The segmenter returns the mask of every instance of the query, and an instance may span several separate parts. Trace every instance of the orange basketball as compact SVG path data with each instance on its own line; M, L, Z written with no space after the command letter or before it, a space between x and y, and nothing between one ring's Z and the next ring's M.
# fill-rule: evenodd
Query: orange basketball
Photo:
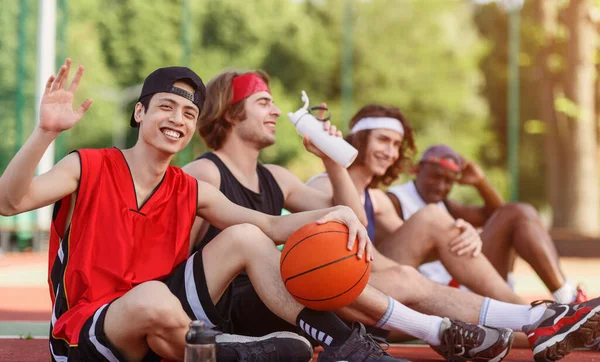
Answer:
M362 259L357 259L358 239L350 252L347 248L348 227L335 221L320 225L315 223L307 224L296 231L287 241L281 255L280 266L282 279L289 293L300 303L312 309L319 310L333 310L341 308L351 303L358 297L365 287L368 281L370 273L370 265L363 254Z

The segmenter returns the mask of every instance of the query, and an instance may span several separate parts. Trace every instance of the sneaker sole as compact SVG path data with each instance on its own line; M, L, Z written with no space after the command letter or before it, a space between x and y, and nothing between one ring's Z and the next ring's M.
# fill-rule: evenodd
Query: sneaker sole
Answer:
M265 340L273 338L282 339L293 339L304 342L306 345L312 349L312 346L309 341L305 338L295 333L291 332L275 332L264 336L254 337L241 335L229 334L220 334L216 336L216 343L245 343L256 342Z
M313 354L313 347L307 339L297 334L290 332L276 332L263 336L255 337L231 334L220 334L216 336L217 350L217 361L235 361L239 360L238 352L234 352L234 354L227 352L227 345L232 344L243 344L254 343L274 339L291 341L290 340L301 342L302 347L298 345L294 347L295 352L294 356L288 354L285 358L280 355L281 351L277 353L277 361L289 361L308 362L312 360ZM300 351L305 351L307 355L301 355L297 353Z
M514 338L514 334L511 333L509 340L508 346L504 351L494 358L488 361L491 362L499 362L503 360L509 353L512 347L512 345Z
M510 345L508 348L503 351L500 355L488 361L491 362L499 362L503 360L508 354L511 348Z
M473 357L458 357L455 359L448 359L448 361L464 362L468 361L479 362L499 362L503 360L509 353L512 347L513 340L515 335L511 332L508 343L506 349L496 356L492 358L478 357L477 356Z
M581 329L585 329L581 333L587 336L587 339L584 341L583 348L588 349L586 350L600 351L600 313L596 313L598 314L590 319L590 321Z
M584 342L592 342L597 335L600 339L600 305L590 311L586 316L572 326L569 330L542 343L534 348L533 353L536 362L549 362L559 360L571 352L574 348L581 347Z

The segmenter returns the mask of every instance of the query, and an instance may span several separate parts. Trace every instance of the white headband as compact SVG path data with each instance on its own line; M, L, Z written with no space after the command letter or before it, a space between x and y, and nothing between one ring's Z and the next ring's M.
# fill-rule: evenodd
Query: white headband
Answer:
M365 130L378 129L389 129L397 132L404 135L404 129L401 122L397 118L383 117L367 117L359 120L351 129L350 134Z

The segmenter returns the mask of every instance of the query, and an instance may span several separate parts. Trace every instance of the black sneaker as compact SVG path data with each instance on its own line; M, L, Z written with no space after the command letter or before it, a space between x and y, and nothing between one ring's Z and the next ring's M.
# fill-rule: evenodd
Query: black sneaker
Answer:
M437 352L451 362L476 361L483 361L498 362L504 359L509 353L513 339L513 334L512 330L504 328L493 328L456 321L444 317L440 329L440 336L441 344L438 346L430 346Z
M327 347L318 355L318 362L335 362L339 361L358 362L411 362L407 360L395 358L386 353L384 349L379 344L376 338L366 333L365 328L362 324L357 322L353 324L352 333L348 339L342 345L335 347ZM387 344L384 340L383 343Z
M216 337L217 361L222 362L248 361L259 362L307 362L311 360L313 356L313 349L308 340L297 334L290 332L276 332L260 337L253 337L230 334L221 334Z

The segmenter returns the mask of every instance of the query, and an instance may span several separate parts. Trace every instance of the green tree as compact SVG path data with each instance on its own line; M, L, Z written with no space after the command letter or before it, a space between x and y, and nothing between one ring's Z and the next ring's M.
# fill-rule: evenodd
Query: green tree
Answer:
M27 11L24 32L25 36L23 46L25 51L25 57L24 72L21 79L18 79L17 64L17 58L19 43L18 25L20 6L21 1L3 1L0 16L0 31L3 35L0 39L0 85L0 107L4 111L0 113L0 125L5 136L4 141L0 145L0 170L4 170L18 145L23 142L30 132L34 124L35 110L31 105L35 102L35 74L33 70L35 65L36 7L34 1L28 0L24 2ZM24 125L22 124L22 139L17 139L16 126L17 98L16 90L19 80L23 87L24 108L22 108Z
M429 1L406 1L383 0L375 2L356 2L354 38L356 63L354 67L355 107L370 103L380 103L398 106L415 129L419 150L436 143L448 143L468 158L479 159L481 154L493 160L498 156L496 139L489 126L487 105L480 93L483 78L478 66L487 49L472 21L472 8L467 2L436 2L434 7ZM467 192L463 197L475 198L473 193ZM495 178L498 172L489 171L489 175ZM503 183L495 182L501 188Z
M400 2L392 0L364 1L352 1L354 9L353 33L354 43L354 111L366 103L375 102L395 105L401 108L416 129L420 149L435 142L446 141L471 158L487 157L489 166L499 157L498 145L489 127L487 106L479 94L482 78L478 65L487 48L473 25L470 6L464 2L434 2L408 0ZM206 81L225 68L264 69L271 75L271 87L277 104L283 112L277 129L278 143L262 152L261 160L285 165L305 179L322 167L316 158L302 149L301 140L285 115L301 106L300 91L306 90L314 106L325 100L333 111L332 121L345 131L348 119L340 119L340 83L343 0L262 0L247 2L234 0L203 2L190 1L191 31L189 37L192 45L190 65ZM68 136L67 148L119 146L130 145L136 138L135 130L129 130L128 122L136 91L147 74L157 67L178 64L181 58L181 0L146 3L141 0L114 1L84 0L69 3L68 52L75 64L85 64L86 72L79 97L93 97L94 103L85 118ZM0 27L9 35L0 40L3 49L0 65L15 65L7 54L14 54L16 6L11 2L3 8ZM10 67L0 69L0 79L6 80L0 87L1 94L9 94L15 88ZM29 91L32 96L35 53L28 57ZM193 142L193 155L201 154L206 148L196 135ZM35 40L35 15L29 17L31 39ZM1 104L8 107L12 104L9 97L2 97ZM12 123L0 114L0 122ZM33 10L36 2L30 0Z
M600 212L598 161L598 140L599 130L595 107L599 102L597 73L598 29L593 16L598 10L598 2L583 0L538 0L525 3L522 13L521 41L523 45L520 56L521 73L521 102L520 117L522 121L520 162L521 174L520 187L525 201L533 201L538 205L551 204L554 227L571 228L584 233L597 234L600 230L597 222ZM476 21L482 34L493 44L492 51L482 64L486 80L485 94L491 107L494 125L504 145L506 121L506 18L495 6L486 6L477 13Z

